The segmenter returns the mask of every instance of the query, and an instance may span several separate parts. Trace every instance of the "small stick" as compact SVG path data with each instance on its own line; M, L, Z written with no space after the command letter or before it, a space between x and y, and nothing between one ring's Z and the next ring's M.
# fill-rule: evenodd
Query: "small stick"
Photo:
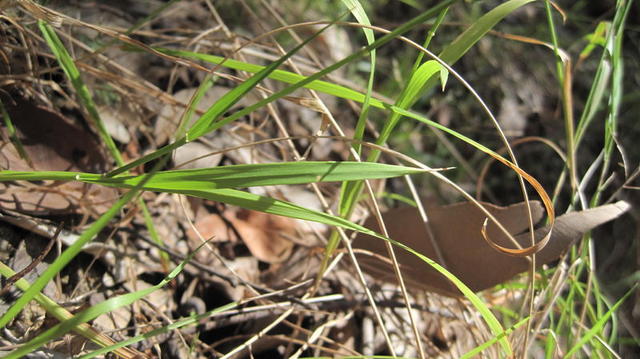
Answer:
M4 296L10 289L13 284L33 270L47 255L49 253L57 239L63 227L63 222L57 228L55 233L47 245L47 247L28 265L23 269L17 273L7 279L7 283L4 285L0 291L0 296Z

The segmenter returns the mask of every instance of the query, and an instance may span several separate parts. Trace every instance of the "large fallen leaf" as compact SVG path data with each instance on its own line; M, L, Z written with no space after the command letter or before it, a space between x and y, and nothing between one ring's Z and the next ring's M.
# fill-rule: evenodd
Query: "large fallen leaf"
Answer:
M403 243L439 263L455 275L474 291L480 291L504 282L521 272L527 271L530 265L529 259L510 256L498 252L483 240L480 231L486 215L472 203L466 202L443 207L432 207L427 210L431 237L416 208L410 207L391 210L382 215L391 238ZM550 241L536 256L536 263L539 267L558 258L577 240L590 230L621 215L630 207L628 203L621 201L616 203L578 212L572 212L557 218ZM397 251L398 262L407 282L414 287L459 297L460 292L445 278L418 258L405 251ZM394 281L395 277L388 263L386 249L382 240L361 233L354 242L354 247L372 252L378 255L358 254L364 268L378 278L388 281ZM528 230L528 216L525 202L504 207L484 203L485 207L501 222L510 233L519 234L515 238L524 248L530 245L531 236ZM515 245L493 224L488 224L488 234L497 244L511 248ZM538 222L544 214L540 202L531 201L531 209L534 223ZM538 242L549 230L548 226L535 230L535 238ZM368 218L364 227L377 229L375 218Z
M5 170L36 170L43 171L56 170L102 172L106 169L106 162L99 150L100 146L88 132L71 123L63 116L19 97L10 98L2 96L2 101L16 129L18 137L33 167L21 157L13 144L3 141L0 151L0 169ZM82 206L90 206L99 213L107 209L113 199L117 198L118 190L79 183L65 183L49 181L25 182L16 183L0 183L0 208L36 214L66 213L73 212ZM6 135L7 130L3 126L2 131Z

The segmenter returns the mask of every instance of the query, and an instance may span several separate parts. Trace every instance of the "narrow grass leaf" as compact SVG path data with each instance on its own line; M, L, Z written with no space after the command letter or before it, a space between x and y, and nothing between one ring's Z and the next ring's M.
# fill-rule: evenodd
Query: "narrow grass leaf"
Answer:
M52 27L42 20L38 20L38 25L48 45L55 56L64 72L76 91L83 106L89 115L90 119L94 123L98 130L99 135L118 165L120 166L124 164L122 157L113 140L109 134L103 121L102 121L94 103L92 96L88 88L83 81L77 68L73 60Z
M4 123L6 127L8 136L19 156L32 168L34 168L33 162L31 160L17 135L17 133L10 116L5 107L2 101L0 99L0 113L2 116Z
M370 51L370 66L366 92L358 120L357 120L353 138L357 140L362 140L364 135L365 128L372 95L376 64L376 49ZM364 9L358 0L342 0L343 4L350 10L358 22L365 25L372 25ZM374 34L372 30L367 28L361 28L364 34L368 45L374 44L375 40ZM354 143L353 145L356 152L360 155L362 146L358 143Z
M584 37L588 42L584 49L583 49L578 57L582 60L587 58L597 46L605 47L606 41L606 35L610 27L610 23L606 21L600 21L593 32L589 34Z
M215 120L222 115L260 82L308 43L334 24L329 24L318 31L274 62L252 76L244 82L225 94L200 117L186 135L187 141L191 141L210 131L209 129Z
M473 358L480 354L483 351L493 345L499 340L508 337L513 331L529 321L530 317L526 317L503 332L498 335L496 335L491 339L487 341L466 353L459 359L464 359Z
M166 192L182 194L202 198L233 205L266 213L327 224L331 226L336 226L382 238L379 234L345 219L322 212L315 211L292 203L233 189L198 190L186 189L167 189Z
M308 161L306 162L293 162L233 165L211 168L159 171L150 179L145 179L145 175L106 177L97 174L76 172L52 171L0 171L0 182L20 180L36 181L41 180L74 181L125 188L131 188L145 180L145 189L162 188L206 189L239 188L258 186L302 184L321 182L331 182L351 180L388 178L411 174L423 173L427 170L417 168L394 165L371 163L323 161L322 162Z
M438 55L442 60L451 65L456 62L478 41L501 20L508 15L519 8L536 0L510 0L496 7L478 19L465 31L461 34Z

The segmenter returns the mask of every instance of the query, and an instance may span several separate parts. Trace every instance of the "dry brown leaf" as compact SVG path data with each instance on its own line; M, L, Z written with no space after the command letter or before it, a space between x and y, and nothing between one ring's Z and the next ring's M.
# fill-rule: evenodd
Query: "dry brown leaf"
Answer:
M237 240L237 237L228 223L217 214L207 214L197 219L194 223L195 228L198 232L197 234L193 228L189 228L186 233L190 241L197 246L201 243L198 233L202 236L204 240L210 240L214 242L220 242L233 241Z
M8 99L3 97L3 102L16 128L18 136L34 168L21 158L13 144L3 140L0 155L0 168L6 170L27 171L32 170L51 171L55 170L97 172L105 170L106 162L99 150L100 146L88 132L68 122L62 115L39 106L20 98ZM60 183L49 181L34 183L24 181L19 184L0 183L0 207L7 209L36 214L66 213L71 212L82 206L90 207L99 212L106 210L110 205L111 201L117 198L118 193L115 189L72 182ZM2 127L3 139L8 138L6 128Z
M295 234L295 222L291 219L284 217L272 215L256 211L244 209L239 209L231 216L225 216L233 225L245 244L253 255L260 260L269 263L278 263L284 261L290 254L293 244L287 237Z
M403 243L443 265L474 291L479 291L490 288L511 278L517 274L529 270L529 259L510 256L498 252L482 239L480 231L486 215L469 201L448 206L427 209L430 227L434 237L432 241L417 209L410 207L391 210L383 215L384 220L391 238ZM629 208L629 204L622 201L616 203L578 212L572 212L557 218L550 241L536 256L536 264L540 266L558 258L582 235L595 227L619 216ZM405 251L397 250L396 254L405 278L412 286L453 296L459 296L460 292L444 277L417 257ZM524 247L530 246L530 232L522 233L528 226L527 204L523 203L502 207L484 203L484 205L505 227L510 233L519 234L514 238ZM378 278L389 281L395 281L392 268L380 256L387 257L384 241L365 235L359 235L354 242L354 247L372 252L379 256L358 255L364 267ZM514 246L494 224L488 224L488 234L497 244L508 247ZM539 221L543 214L542 206L538 201L531 201L534 223ZM545 227L535 230L535 238L537 242L548 233L549 228ZM375 219L370 218L365 222L366 227L377 229ZM440 260L431 242L436 242L443 256Z

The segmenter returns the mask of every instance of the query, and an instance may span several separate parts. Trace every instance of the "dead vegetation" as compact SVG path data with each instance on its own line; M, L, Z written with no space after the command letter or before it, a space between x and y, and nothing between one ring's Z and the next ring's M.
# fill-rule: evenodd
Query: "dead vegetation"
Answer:
M146 190L124 207L41 291L59 306L47 307L32 301L2 329L1 350L9 352L45 333L62 319L127 293L148 293L125 306L118 306L66 334L42 344L30 357L76 357L133 338L130 344L104 356L186 358L364 356L380 355L457 358L489 341L480 355L491 358L504 356L505 342L517 357L567 354L589 329L602 327L579 355L625 352L624 345L608 348L611 329L598 321L625 292L609 297L595 284L591 267L578 286L574 270L590 258L575 254L574 244L596 227L629 211L627 190L609 190L609 204L581 211L559 212L553 235L542 219L552 202L520 203L505 207L485 203L484 213L472 201L446 207L442 204L469 200L444 185L417 179L424 187L411 199L412 181L373 179L348 220L365 225L381 233L375 215L378 204L382 207L389 236L437 262L473 291L484 291L476 298L494 311L507 335L496 331L478 305L451 280L413 254L396 248L398 264L389 259L385 241L363 234L341 233L347 238L332 256L326 255L336 229L326 224L269 214L268 205L242 206L182 194L178 191ZM175 51L217 56L266 67L326 25L300 22L333 19L347 11L294 2L281 6L265 1L50 1L45 6L26 1L0 1L0 101L15 130L5 121L0 161L3 171L61 171L104 174L171 144L193 123L254 74L247 69L213 63ZM140 175L158 170L195 169L280 162L353 160L362 102L301 88L175 149L165 164L161 158L132 168L128 174ZM114 205L127 190L87 182L50 179L34 181L0 181L0 260L15 272L31 264L32 270L19 276L32 283ZM453 145L450 139L427 132L421 124L417 131L400 129L389 146L429 164L429 146L421 136L443 141L434 152L453 151L434 163L469 169L451 174L452 182L471 192L476 180L486 186L486 196L494 201L516 199L481 170L475 153ZM532 80L514 88L526 75L512 68L504 71L515 78L498 86L505 94L498 119L513 139L528 134L534 121L521 115L527 110L539 113L548 130L550 119L561 120L540 97L549 96ZM361 28L332 25L290 58L281 69L306 77L358 51ZM341 214L341 184L317 180L305 185L263 185L247 187L246 192L332 215ZM51 24L69 53L96 105L93 114L38 28L38 20ZM321 79L366 94L367 62L363 58ZM286 80L266 79L223 112L226 119L287 87ZM471 106L464 102L457 110L437 95L429 114L444 126L454 128ZM583 303L571 309L563 294L576 288L589 300L593 290L598 313L587 313ZM385 85L402 87L398 68L408 63L401 59L383 59ZM363 138L375 142L386 116L372 110ZM637 344L637 310L617 328ZM493 223L488 224L488 243L480 232L487 215L494 215L515 238L515 243ZM0 311L5 313L22 293L8 282ZM547 318L569 310L576 327L554 327ZM100 136L105 131L114 140L123 162L119 163ZM541 180L540 191L551 193L561 170ZM379 88L370 95L379 102L395 103L396 96ZM407 159L393 150L383 150L383 162L399 163ZM395 208L394 189L415 206ZM562 206L569 204L570 184L560 184ZM631 186L636 173L625 168L624 185ZM405 278L407 289L397 283L398 271ZM367 145L363 157L381 148ZM185 260L184 268L171 277L170 273ZM529 227L535 230L535 244L530 243ZM540 272L526 275L533 264ZM578 253L590 250L579 242ZM495 136L490 146L500 148ZM536 168L530 161L521 167Z

